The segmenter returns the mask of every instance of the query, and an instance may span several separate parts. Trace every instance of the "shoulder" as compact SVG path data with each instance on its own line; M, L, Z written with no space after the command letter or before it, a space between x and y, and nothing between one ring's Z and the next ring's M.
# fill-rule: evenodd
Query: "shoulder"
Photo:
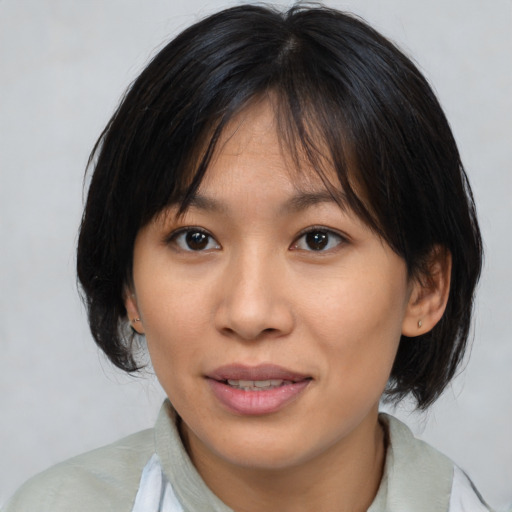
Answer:
M447 457L425 442L415 438L408 427L392 416L381 414L379 418L382 424L386 425L389 436L389 444L387 452L384 479L386 487L385 491L387 503L394 505L390 508L397 511L414 510L421 512L435 512L439 510L446 510L450 512L487 512L491 510L485 503L465 473L461 470Z
M72 512L101 511L117 512L131 510L142 471L154 451L154 437L152 429L143 431L122 439L112 444L78 456L61 463L32 478L21 487L7 504L3 512L57 512L74 510Z

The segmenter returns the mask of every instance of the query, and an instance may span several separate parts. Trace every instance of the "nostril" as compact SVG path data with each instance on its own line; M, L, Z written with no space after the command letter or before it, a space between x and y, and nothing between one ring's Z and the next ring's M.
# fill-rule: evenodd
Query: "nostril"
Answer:
M280 333L279 329L273 328L266 328L261 330L257 332L242 332L241 329L234 329L229 327L225 327L220 330L225 336L232 337L237 337L241 334L244 339L251 340L263 339L269 336L271 337Z
M217 331L228 337L238 337L245 340L257 340L265 338L273 338L290 333L294 325L293 315L287 302L276 300L274 294L271 298L263 300L244 300L244 297L229 295L227 299L223 300L215 312L214 322Z

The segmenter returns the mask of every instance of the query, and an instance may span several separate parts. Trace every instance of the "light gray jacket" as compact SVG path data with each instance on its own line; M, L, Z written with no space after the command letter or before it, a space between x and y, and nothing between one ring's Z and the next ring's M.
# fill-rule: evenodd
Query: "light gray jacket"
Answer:
M182 444L176 428L175 413L167 400L163 405L154 428L140 432L110 445L74 458L53 467L30 480L11 498L2 512L234 512L210 491L193 466ZM415 438L407 427L392 416L381 415L381 420L388 428L390 442L387 451L384 475L376 497L367 512L490 512L465 474L446 457L425 443Z

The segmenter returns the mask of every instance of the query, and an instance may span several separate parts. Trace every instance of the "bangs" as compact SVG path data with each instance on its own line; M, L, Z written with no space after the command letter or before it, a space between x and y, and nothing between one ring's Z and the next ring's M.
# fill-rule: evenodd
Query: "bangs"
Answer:
M380 233L372 215L360 195L354 189L360 190L356 168L348 163L352 151L345 149L346 143L342 124L337 122L334 130L329 130L331 124L328 114L323 111L323 103L316 105L311 98L300 98L293 82L287 91L275 87L252 98L240 108L231 108L232 112L218 121L214 132L198 139L207 141L198 145L204 148L188 167L191 171L179 173L184 178L174 197L170 197L163 207L178 206L177 216L182 215L188 208L208 171L211 162L222 149L224 139L228 139L250 115L245 113L255 105L268 103L274 115L275 128L282 153L289 159L293 171L304 177L312 173L319 178L333 199L343 210L350 209L374 230Z

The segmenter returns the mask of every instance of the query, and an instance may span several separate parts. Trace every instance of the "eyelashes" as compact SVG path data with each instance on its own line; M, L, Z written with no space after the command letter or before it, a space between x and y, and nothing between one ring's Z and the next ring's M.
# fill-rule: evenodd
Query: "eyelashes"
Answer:
M302 233L290 247L291 250L300 250L318 252L327 252L335 249L348 241L346 237L330 229L323 227L311 227Z
M289 247L289 250L310 252L317 253L323 253L335 250L348 242L347 237L329 228L321 226L313 226L302 231ZM180 251L197 253L214 251L223 249L220 243L215 239L211 233L204 229L199 227L188 226L179 229L170 234L166 239L167 244L173 246Z
M185 227L187 228L182 228L172 233L167 239L167 243L173 245L180 250L190 252L201 252L221 249L220 245L209 232L203 229L195 227Z

